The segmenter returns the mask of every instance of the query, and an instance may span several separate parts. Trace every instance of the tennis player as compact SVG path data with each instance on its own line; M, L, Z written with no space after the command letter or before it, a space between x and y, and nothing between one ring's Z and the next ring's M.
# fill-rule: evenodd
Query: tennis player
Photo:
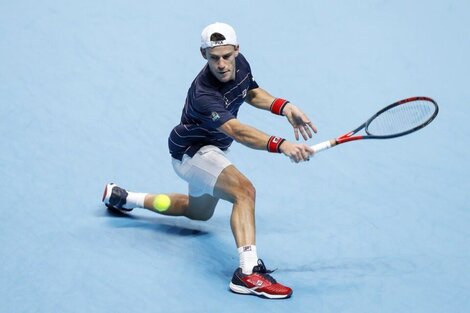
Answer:
M180 122L170 133L168 141L173 167L176 173L188 183L188 194L168 193L170 201L167 211L161 211L154 203L157 194L130 192L114 184L108 184L104 190L103 201L109 208L127 211L137 208L145 208L161 214L173 216L184 216L193 220L205 221L211 218L219 199L232 202L231 227L239 254L239 268L235 270L229 286L233 292L243 294L253 294L270 298L286 298L291 296L293 290L277 282L273 279L262 260L258 258L255 237L255 188L248 178L235 167L227 157L227 150L234 140L250 148L276 153L282 153L296 163L307 161L314 152L308 145L294 143L274 135L269 135L238 120L237 115L240 106L245 102L257 108L271 112L277 115L285 116L294 129L295 138L299 140L300 135L306 140L316 133L316 128L304 113L293 104L284 99L274 97L260 87L254 79L248 62L240 52L236 34L232 27L223 23L213 23L202 30L200 51L207 63L194 80L188 91Z

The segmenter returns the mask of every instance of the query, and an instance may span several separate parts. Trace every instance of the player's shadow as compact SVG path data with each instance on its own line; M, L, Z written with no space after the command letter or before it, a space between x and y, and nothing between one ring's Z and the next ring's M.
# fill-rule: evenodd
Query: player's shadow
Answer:
M122 212L118 210L110 209L106 209L106 216L114 218L109 221L114 227L121 228L142 228L160 232L165 234L181 236L203 236L211 234L205 230L197 229L192 225L181 218L164 218L141 216L135 214Z

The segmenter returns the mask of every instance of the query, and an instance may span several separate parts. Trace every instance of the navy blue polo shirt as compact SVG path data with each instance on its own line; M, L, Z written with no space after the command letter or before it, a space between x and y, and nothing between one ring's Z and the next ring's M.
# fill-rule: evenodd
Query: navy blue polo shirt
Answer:
M224 83L220 82L211 72L207 64L196 77L188 91L186 101L182 113L180 124L173 128L168 138L169 151L173 158L181 160L184 154L186 154L191 157L202 147L206 145L214 145L218 147L222 150L226 150L233 142L232 138L216 129L231 119L236 118L240 107L244 103L248 91L259 87L252 75L250 65L240 52L236 59L236 74L234 80Z

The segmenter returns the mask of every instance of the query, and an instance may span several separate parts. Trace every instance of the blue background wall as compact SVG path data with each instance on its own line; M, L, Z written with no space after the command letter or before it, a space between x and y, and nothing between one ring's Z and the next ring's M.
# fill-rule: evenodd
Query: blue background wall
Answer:
M470 7L468 1L281 1L108 1L0 1L0 203L0 312L239 312L437 312L468 312L470 284L468 126L470 91L468 87ZM295 289L293 298L281 302L231 294L227 285L239 261L229 226L230 205L222 202L209 222L196 222L181 218L168 218L140 210L128 216L111 214L100 204L103 186L112 181L132 190L146 192L186 192L186 185L173 172L167 150L167 135L179 119L187 88L204 63L198 52L200 30L213 21L224 21L236 27L242 51L249 60L258 83L273 94L289 99L308 114L320 130L311 144L334 137L352 128L385 105L405 97L420 95L432 96L440 105L440 114L429 127L413 135L390 141L351 143L323 153L305 164L293 164L286 158L234 144L229 157L257 186L258 253L270 268L279 268L274 277ZM293 133L286 120L244 105L238 118L266 132L293 139Z

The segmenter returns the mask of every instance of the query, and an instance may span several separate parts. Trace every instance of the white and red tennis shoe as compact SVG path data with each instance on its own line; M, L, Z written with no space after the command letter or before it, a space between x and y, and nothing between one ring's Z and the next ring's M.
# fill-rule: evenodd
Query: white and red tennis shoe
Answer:
M253 273L249 275L243 274L242 269L238 268L234 273L229 286L231 291L241 294L251 294L272 299L276 299L289 298L292 294L292 289L279 283L270 275L268 275L274 271L267 270L262 260L258 259L258 265L253 268Z

